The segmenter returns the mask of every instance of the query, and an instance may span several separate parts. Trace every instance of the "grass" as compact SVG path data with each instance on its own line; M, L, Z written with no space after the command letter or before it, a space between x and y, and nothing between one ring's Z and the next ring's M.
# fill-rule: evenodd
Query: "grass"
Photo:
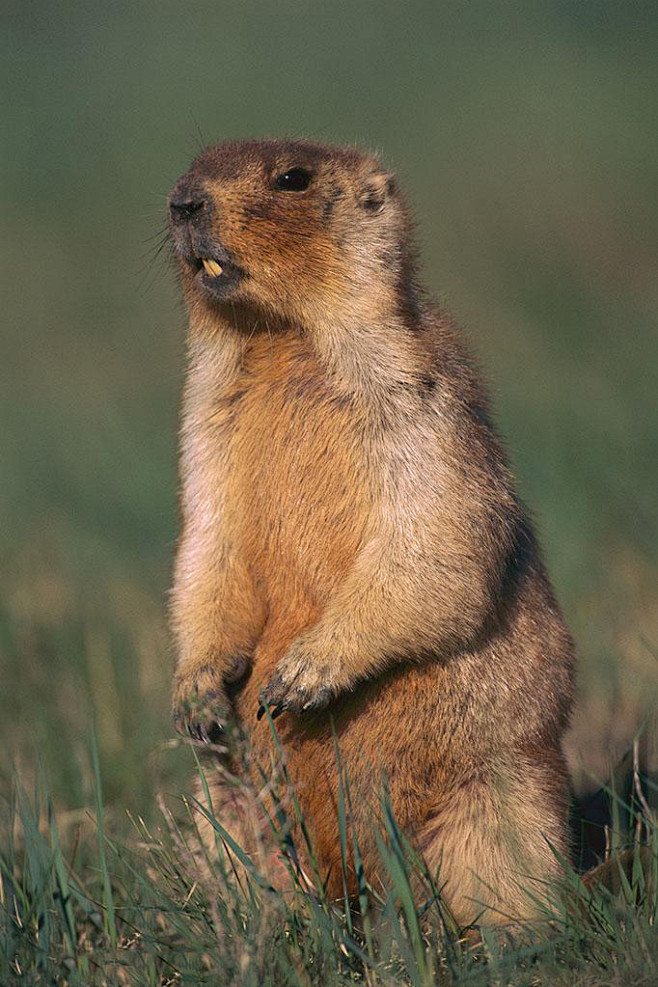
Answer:
M565 861L559 888L534 890L538 901L551 900L544 919L515 930L474 936L471 930L458 928L441 896L441 876L430 874L399 831L384 790L377 838L382 862L375 882L363 873L357 844L352 838L349 782L339 762L343 785L339 811L344 873L351 862L361 876L358 904L327 901L320 879L310 880L298 870L283 804L297 811L294 797L278 801L271 828L288 866L290 892L280 895L230 836L207 804L188 797L174 801L160 799L159 817L150 825L129 813L133 834L128 841L118 840L108 830L98 769L95 776L96 808L72 840L62 841L51 797L40 775L30 796L16 777L11 797L2 808L0 955L2 982L85 987L124 985L244 985L248 987L331 987L358 983L395 987L526 985L653 985L658 974L658 857L652 821L635 805L624 806L612 788L607 795L622 808L612 838L616 847L628 846L626 863L615 866L619 856L611 856L614 892L599 884L589 891ZM210 822L215 834L215 853L204 850L196 829L200 813ZM92 740L92 761L99 766Z

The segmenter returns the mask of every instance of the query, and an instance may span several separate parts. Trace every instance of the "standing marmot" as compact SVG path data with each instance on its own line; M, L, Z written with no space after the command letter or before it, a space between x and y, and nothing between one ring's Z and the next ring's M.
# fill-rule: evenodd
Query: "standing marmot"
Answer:
M269 764L271 726L255 717L261 701L287 714L277 721L288 765L330 892L342 893L339 843L335 813L338 785L331 717L350 782L356 829L368 874L378 866L369 813L380 772L385 772L395 816L432 869L440 865L447 898L460 919L469 922L485 902L519 918L533 914L533 903L521 888L558 870L551 845L567 855L568 782L561 745L572 697L572 646L541 562L536 543L494 431L480 380L453 325L425 302L417 287L408 216L392 176L370 155L303 142L249 141L212 146L200 154L169 195L170 227L189 315L189 365L182 426L183 529L175 569L172 610L179 655L173 707L178 728L202 740L215 737L229 718L237 720L248 735L255 764ZM233 792L217 786L215 810L225 827L241 827Z

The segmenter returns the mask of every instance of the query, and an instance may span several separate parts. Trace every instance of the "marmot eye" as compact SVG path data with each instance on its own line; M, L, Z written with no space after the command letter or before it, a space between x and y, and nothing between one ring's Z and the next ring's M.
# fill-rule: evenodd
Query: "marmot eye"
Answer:
M277 176L274 182L274 186L279 190L286 191L303 191L309 186L311 179L311 174L306 170L302 168L293 168Z

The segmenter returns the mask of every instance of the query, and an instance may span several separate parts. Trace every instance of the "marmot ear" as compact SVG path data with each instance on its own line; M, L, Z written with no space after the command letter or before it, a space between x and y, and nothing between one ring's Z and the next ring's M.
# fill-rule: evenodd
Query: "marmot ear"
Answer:
M359 199L359 206L369 213L375 214L381 212L385 204L387 199L394 192L394 176L390 174L382 173L370 175L362 189Z

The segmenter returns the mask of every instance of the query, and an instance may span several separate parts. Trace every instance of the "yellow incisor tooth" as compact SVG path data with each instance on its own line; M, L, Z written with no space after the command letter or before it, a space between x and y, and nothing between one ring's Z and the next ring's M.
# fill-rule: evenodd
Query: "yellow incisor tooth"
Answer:
M222 268L218 262L212 259L203 259L203 265L206 272L209 276L214 277L220 276L222 273Z

